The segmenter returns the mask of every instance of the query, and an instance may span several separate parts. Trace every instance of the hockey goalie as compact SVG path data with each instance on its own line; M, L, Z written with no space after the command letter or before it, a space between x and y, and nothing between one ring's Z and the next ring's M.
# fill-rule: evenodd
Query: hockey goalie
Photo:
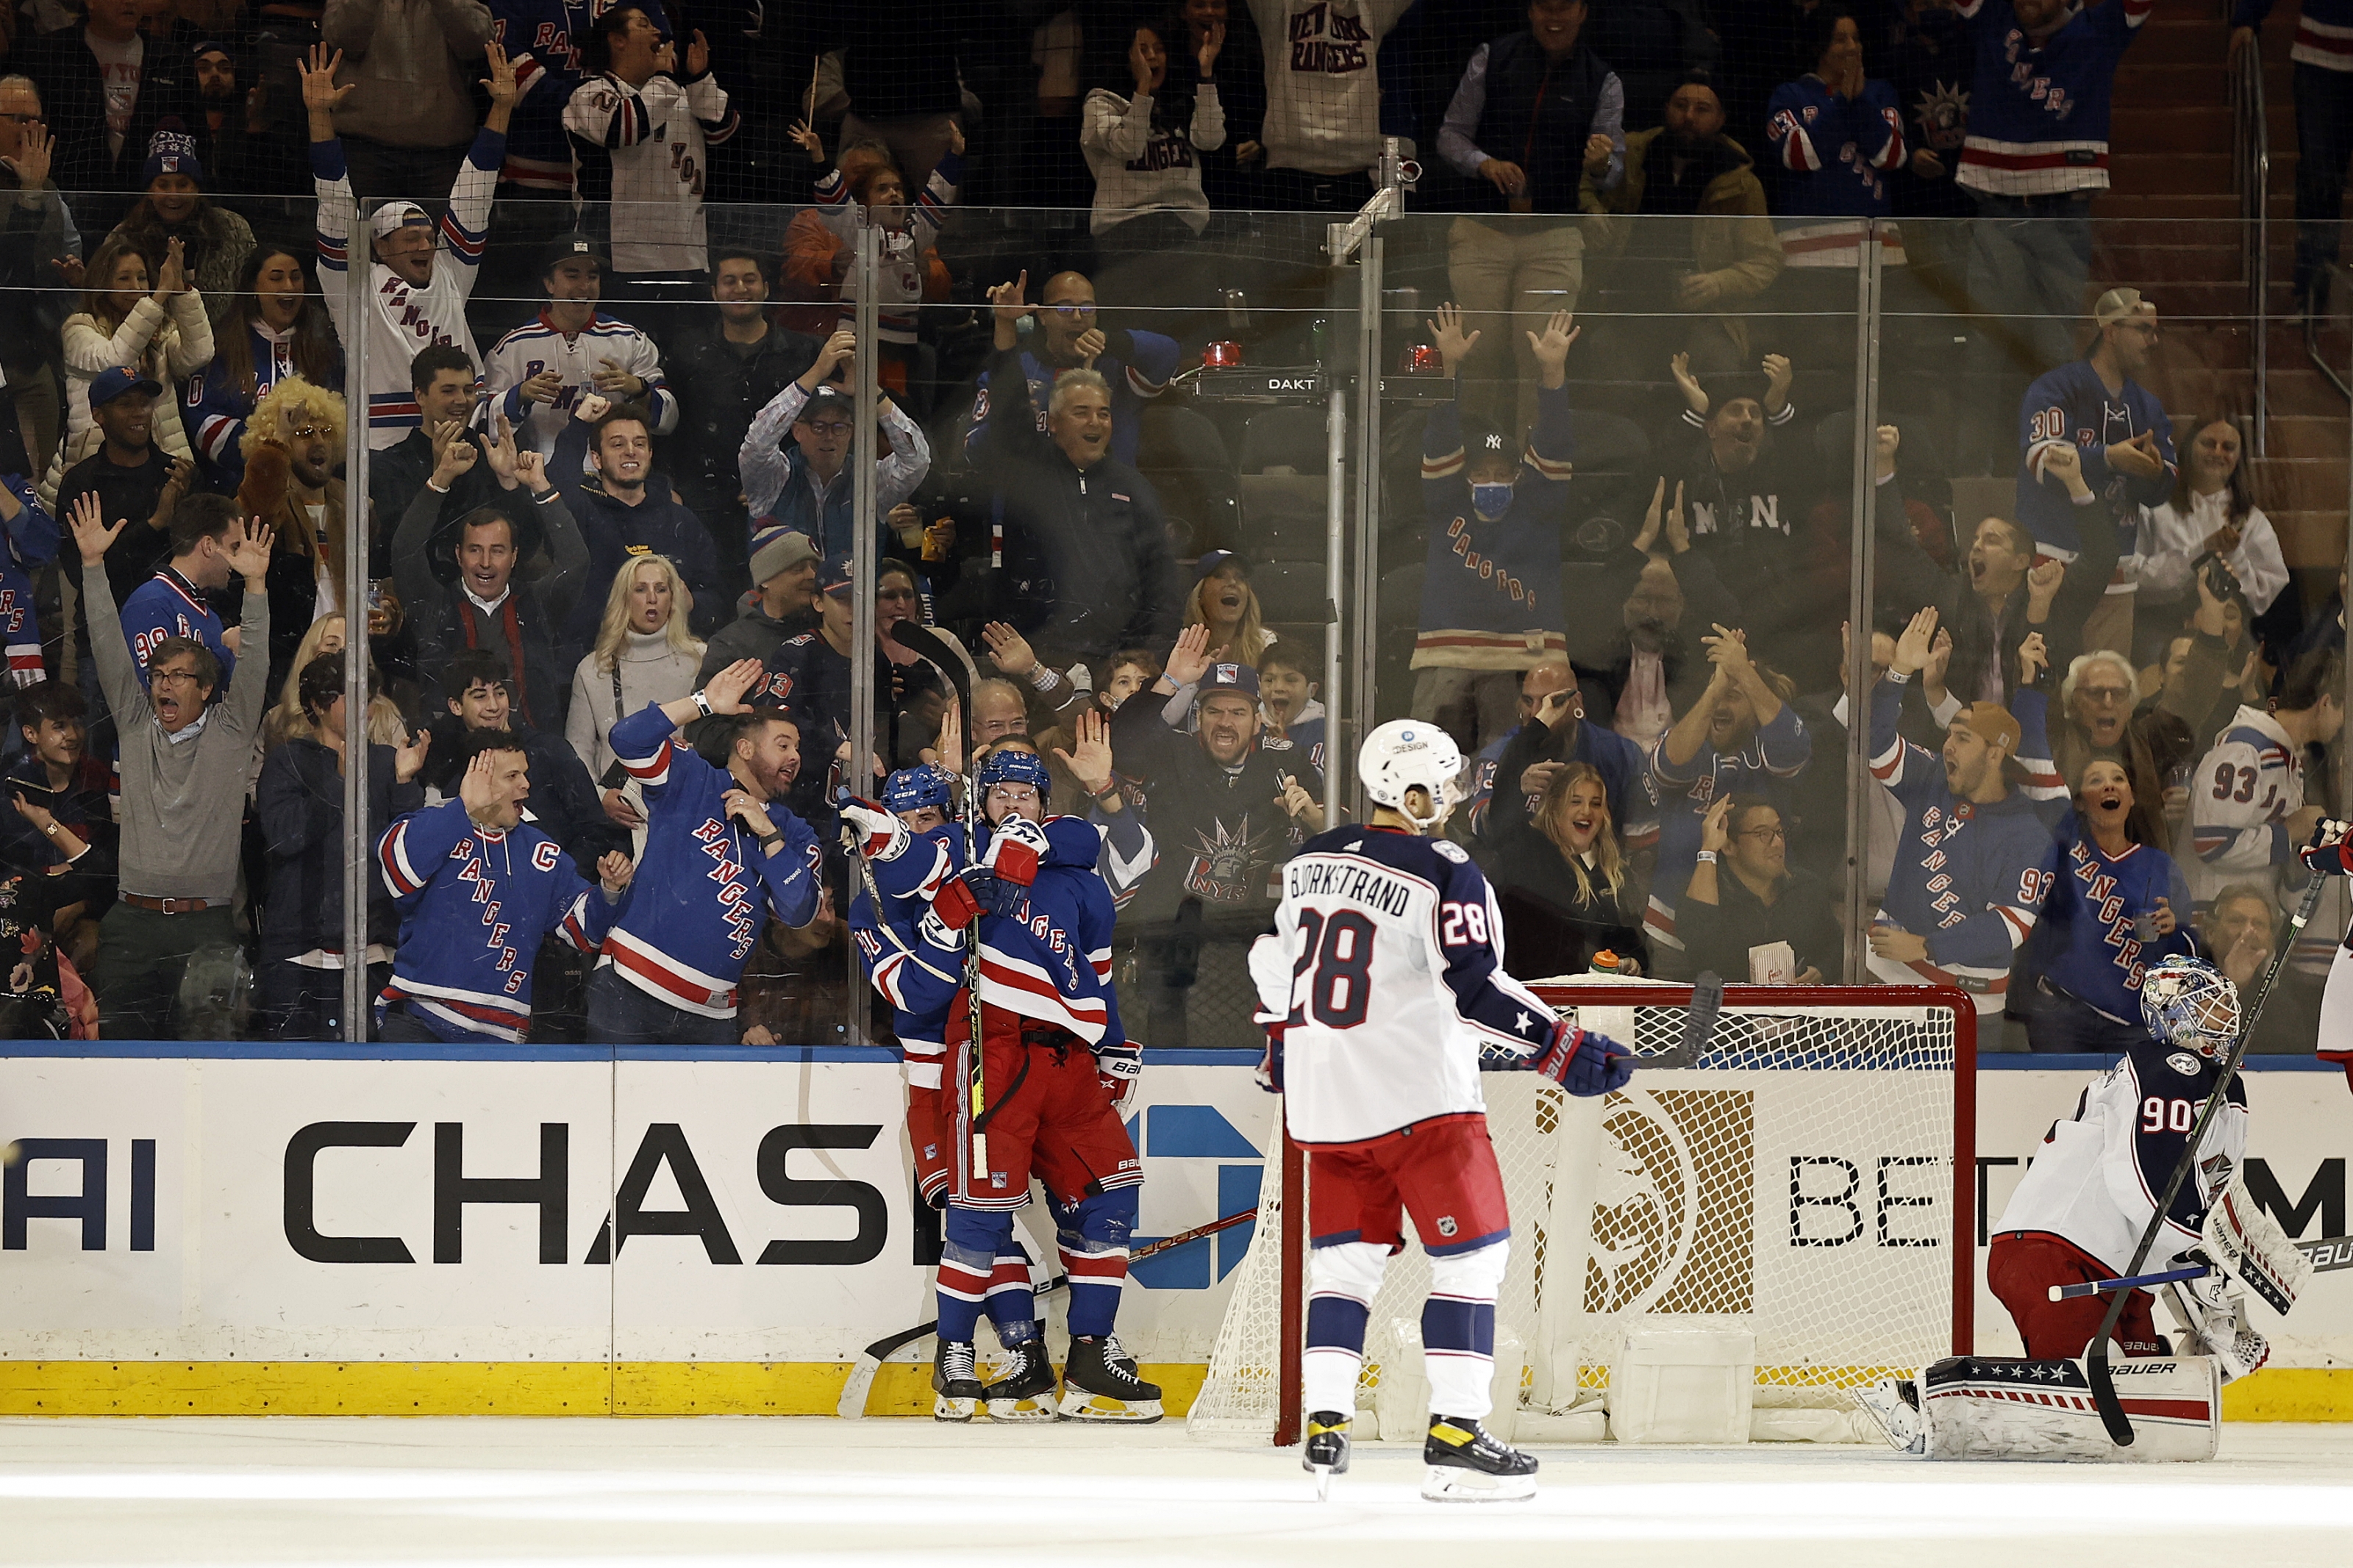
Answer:
M2262 1366L2269 1346L2248 1324L2238 1277L2256 1280L2277 1307L2276 1275L2298 1268L2291 1244L2233 1182L2246 1151L2248 1118L2242 1082L2234 1077L2140 1268L2143 1273L2203 1270L2163 1287L2181 1333L2177 1344L2158 1331L2147 1289L2132 1290L2115 1330L2114 1382L2135 1437L2129 1448L2110 1440L2082 1360L2105 1318L2111 1295L2084 1286L2125 1276L2239 1031L2237 988L2208 962L2179 956L2152 965L2144 977L2140 1003L2149 1036L2082 1092L2071 1115L2053 1122L1991 1235L1987 1280L2024 1341L2025 1359L1956 1356L1862 1394L1859 1400L1897 1448L1935 1458L2202 1460L2215 1454L2221 1385Z

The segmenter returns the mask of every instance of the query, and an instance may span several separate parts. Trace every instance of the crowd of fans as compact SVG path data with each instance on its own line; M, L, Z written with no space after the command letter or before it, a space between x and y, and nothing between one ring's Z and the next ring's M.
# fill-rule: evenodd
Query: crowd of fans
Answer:
M1197 396L1187 372L1210 342L1255 364L1347 367L1316 218L1363 204L1387 135L1424 164L1391 250L1387 353L1413 350L1380 484L1376 707L1445 725L1473 757L1451 833L1496 882L1512 970L1835 983L1847 970L1848 734L1863 725L1873 774L1858 854L1871 980L1968 988L1995 1047L2113 1050L2137 1033L2141 970L2194 946L2243 982L2269 955L2294 849L2323 813L2342 721L2343 595L2307 623L2229 409L2164 405L2156 300L2093 270L2088 201L2105 178L2108 85L2151 0L1184 0L1173 5L891 0L837 9L519 0L29 0L0 25L0 616L15 695L0 828L0 924L23 948L5 991L20 1034L340 1037L344 966L364 962L396 1032L577 1038L625 993L664 779L631 720L675 708L762 847L805 825L815 900L768 884L775 919L702 1010L744 1041L834 1038L860 1001L844 942L857 867L837 845L837 792L877 795L890 771L1010 745L1043 759L1055 808L1113 826L1124 1014L1143 1044L1250 1044L1245 963L1293 847L1324 826L1323 412ZM400 954L433 900L394 826L448 805L567 862L497 965L513 1005L466 1013ZM1850 627L1855 269L1867 232L1883 240L1892 373L1914 336L1947 348L1882 384L1870 626ZM344 952L343 859L357 836L384 847L361 960ZM872 283L877 429L858 439L858 289ZM354 739L368 748L368 824L344 823L342 775ZM343 649L364 619L375 688L347 715ZM871 668L875 754L852 755L854 668ZM854 555L875 554L874 647L857 646ZM890 634L925 626L964 668L948 672ZM371 448L364 494L342 463L352 419ZM1859 631L1875 684L1845 689ZM365 404L343 395L354 341Z

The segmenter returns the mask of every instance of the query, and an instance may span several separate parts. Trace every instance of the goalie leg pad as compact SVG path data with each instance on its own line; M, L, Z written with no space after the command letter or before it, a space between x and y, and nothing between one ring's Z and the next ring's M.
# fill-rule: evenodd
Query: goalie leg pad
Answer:
M1389 1248L1375 1243L1354 1241L1315 1247L1311 1253L1305 1344L1302 1363L1303 1394L1307 1409L1354 1416L1370 1303L1377 1294L1386 1268Z
M1089 1194L1061 1216L1056 1236L1061 1261L1070 1280L1069 1331L1074 1336L1093 1337L1112 1332L1127 1270L1130 1237L1137 1219L1140 1188L1129 1185Z
M972 1340L986 1304L997 1257L1009 1239L1014 1216L1008 1212L970 1210L951 1205L944 1222L943 1248L935 1290L941 1340L965 1343Z
M1508 1241L1498 1241L1461 1254L1433 1254L1430 1258L1431 1288L1421 1319L1426 1372L1433 1413L1476 1421L1487 1415L1492 1408L1496 1294L1505 1273L1510 1249Z
M2122 1405L2134 1428L2135 1442L2120 1448L2108 1438L2082 1361L1952 1357L1927 1367L1918 1385L1926 1426L1926 1453L1929 1458L2125 1462L2198 1461L2213 1458L2219 1441L2220 1384L2213 1363L2206 1358L2146 1358L2113 1362L2110 1368Z

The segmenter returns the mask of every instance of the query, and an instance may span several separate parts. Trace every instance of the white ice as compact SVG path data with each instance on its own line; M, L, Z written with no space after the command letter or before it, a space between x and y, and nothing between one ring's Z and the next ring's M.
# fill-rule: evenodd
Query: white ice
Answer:
M1489 1563L1704 1564L1708 1568L2088 1564L2248 1568L2347 1563L2353 1532L2353 1426L2232 1425L2215 1464L2153 1467L1927 1465L1877 1449L1775 1446L1718 1450L1543 1447L1542 1492L1530 1504L1433 1505L1418 1500L1419 1454L1407 1445L1365 1445L1329 1503L1318 1505L1293 1451L1213 1449L1187 1442L1180 1427L945 1427L911 1419L274 1418L0 1419L0 1563L210 1563L715 1565L772 1563L863 1568L1024 1568L1076 1563L1160 1568L1211 1563L1280 1563L1309 1568L1482 1568Z

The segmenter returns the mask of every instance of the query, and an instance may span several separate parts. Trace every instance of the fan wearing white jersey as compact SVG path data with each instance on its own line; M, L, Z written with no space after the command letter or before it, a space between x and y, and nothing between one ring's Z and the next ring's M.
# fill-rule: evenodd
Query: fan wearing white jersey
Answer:
M1310 1158L1311 1289L1303 1373L1309 1419L1304 1464L1324 1481L1345 1469L1369 1309L1389 1258L1405 1246L1405 1214L1430 1259L1432 1288L1420 1321L1432 1406L1425 1449L1425 1497L1443 1500L1532 1497L1537 1461L1484 1433L1480 1421L1490 1412L1495 1298L1508 1258L1509 1223L1501 1173L1487 1131L1480 1078L1481 1048L1497 1049L1583 1097L1610 1092L1630 1078L1631 1056L1609 1040L1567 1025L1504 969L1501 914L1485 879L1459 847L1436 834L1461 796L1462 756L1446 731L1429 722L1396 720L1377 729L1361 746L1358 773L1376 808L1371 823L1315 835L1283 868L1283 893L1271 929L1250 957L1269 1044L1263 1080L1284 1094L1287 1129Z
M2320 805L2306 804L2303 753L2309 744L2330 745L2344 725L2342 657L2333 649L2316 649L2289 668L2278 699L2267 708L2243 704L2191 773L2189 786L2193 854L2180 860L2191 892L2201 910L2225 885L2267 877L2276 879L2307 841L2325 813Z
M447 249L438 248L432 218L414 202L394 199L376 207L367 221L372 250L365 353L370 447L378 451L400 444L422 421L408 369L417 352L438 343L457 346L478 369L481 359L466 321L465 309L476 282L512 110L522 94L513 66L498 42L485 46L491 108L450 192L448 211L438 226ZM346 320L345 279L355 200L332 120L336 105L355 89L333 83L343 55L314 45L307 65L298 58L311 140L322 291L332 321L343 342L353 342L353 326Z

